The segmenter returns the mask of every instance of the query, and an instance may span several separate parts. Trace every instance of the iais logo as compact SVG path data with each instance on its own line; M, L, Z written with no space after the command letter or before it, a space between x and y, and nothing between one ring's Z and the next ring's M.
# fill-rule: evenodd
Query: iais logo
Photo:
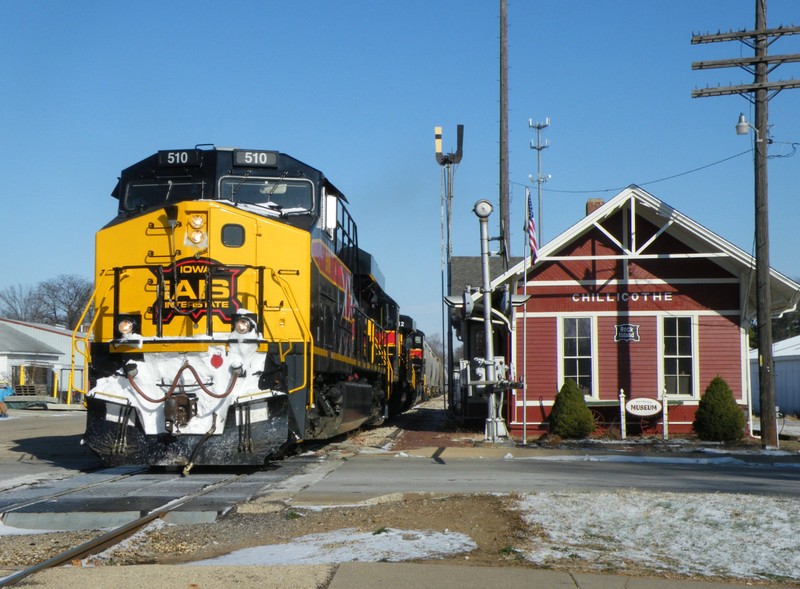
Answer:
M191 257L178 260L173 264L162 267L164 290L162 299L154 304L154 322L158 322L158 313L161 313L161 322L166 325L176 316L187 316L196 322L202 317L210 313L220 318L224 323L231 323L241 303L237 298L237 279L244 269L225 266L212 259ZM153 267L153 271L158 279L159 272Z

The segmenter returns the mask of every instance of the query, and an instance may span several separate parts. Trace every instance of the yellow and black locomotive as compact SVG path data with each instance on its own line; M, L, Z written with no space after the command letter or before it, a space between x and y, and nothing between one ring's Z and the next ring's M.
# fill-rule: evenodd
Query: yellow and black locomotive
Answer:
M377 424L412 405L424 391L420 353L422 339L409 316L401 318L397 304L384 290L384 279L373 257L358 246L357 226L348 212L345 196L318 170L278 151L198 147L194 149L160 151L124 170L112 195L119 200L118 216L97 233L92 326L83 346L75 346L89 357L90 373L84 390L88 418L84 442L108 464L184 465L261 464L302 440L326 439L367 424Z

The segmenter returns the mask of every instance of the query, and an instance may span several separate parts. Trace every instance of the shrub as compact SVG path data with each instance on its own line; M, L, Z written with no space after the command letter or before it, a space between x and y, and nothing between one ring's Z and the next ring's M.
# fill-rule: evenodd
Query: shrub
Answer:
M585 402L582 391L574 380L567 379L556 397L549 419L549 432L562 438L582 438L594 431L594 423L592 414Z
M732 391L724 379L718 376L711 381L699 403L693 424L693 429L700 439L714 441L734 441L739 440L745 435L745 415L734 399Z

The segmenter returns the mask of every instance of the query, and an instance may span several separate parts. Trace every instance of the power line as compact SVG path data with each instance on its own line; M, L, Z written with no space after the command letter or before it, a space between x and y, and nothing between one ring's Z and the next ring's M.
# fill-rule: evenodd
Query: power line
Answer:
M747 150L708 164L682 172L658 179L645 182L633 182L638 186L645 186L666 181L700 171L731 160L741 156L752 152L752 148ZM564 190L545 188L541 190L548 192L575 194L617 192L626 188L630 185L625 186L588 190ZM530 185L520 183L513 183L522 186L528 186Z

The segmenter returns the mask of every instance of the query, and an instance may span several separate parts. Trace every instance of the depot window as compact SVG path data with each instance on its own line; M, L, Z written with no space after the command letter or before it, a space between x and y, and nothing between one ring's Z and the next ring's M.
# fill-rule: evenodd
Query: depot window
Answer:
M588 317L564 317L563 322L563 332L562 336L563 352L563 380L570 379L574 380L587 396L592 393L592 319Z
M691 317L663 317L663 344L665 389L667 394L693 395L693 348L692 325Z

